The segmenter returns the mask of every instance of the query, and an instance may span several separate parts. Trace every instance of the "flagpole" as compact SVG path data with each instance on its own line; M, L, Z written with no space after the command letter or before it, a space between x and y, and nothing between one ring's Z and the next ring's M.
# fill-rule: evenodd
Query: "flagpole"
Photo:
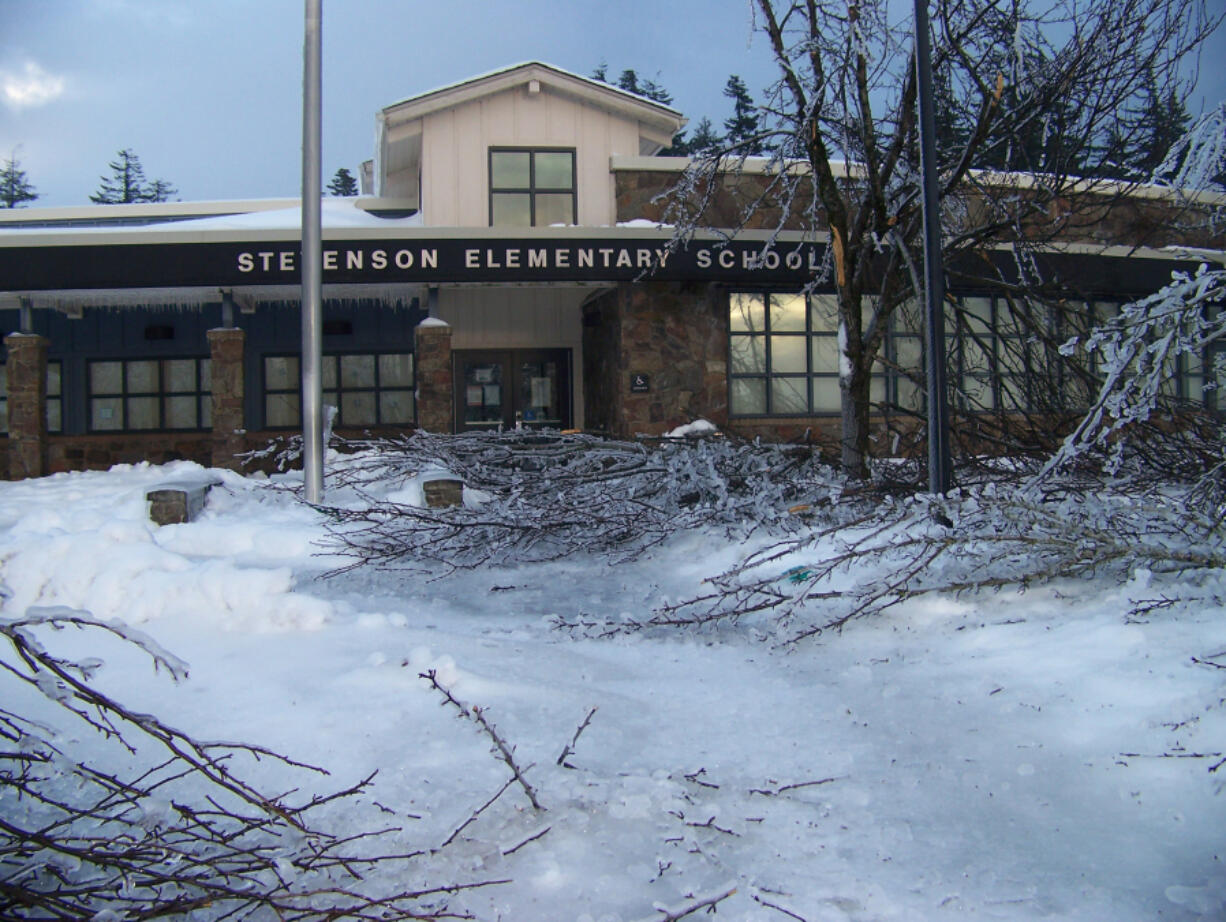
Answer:
M321 166L321 101L322 97L321 56L322 0L305 0L301 230L302 256L302 337L301 350L304 494L308 503L319 503L323 497L323 416L321 379L322 353Z
M944 283L941 247L940 210L936 170L935 124L927 0L915 0L916 63L918 90L920 154L923 195L923 231L925 263L927 391L929 491L935 494L947 493L952 485L948 403L946 381L946 356L944 326Z

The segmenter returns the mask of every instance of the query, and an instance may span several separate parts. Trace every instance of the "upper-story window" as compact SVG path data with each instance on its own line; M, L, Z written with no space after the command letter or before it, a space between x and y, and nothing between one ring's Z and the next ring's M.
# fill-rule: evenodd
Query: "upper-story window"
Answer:
M556 224L577 224L575 151L571 149L525 149L491 148L489 152L490 172L490 226L548 226Z

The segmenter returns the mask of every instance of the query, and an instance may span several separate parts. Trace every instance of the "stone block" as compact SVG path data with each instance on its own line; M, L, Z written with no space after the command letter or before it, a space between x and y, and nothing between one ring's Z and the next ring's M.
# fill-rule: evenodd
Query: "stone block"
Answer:
M204 507L208 493L213 486L221 485L222 480L208 477L196 479L170 482L161 484L146 492L146 499L149 503L149 517L158 526L190 522L196 518Z
M450 479L436 479L423 482L423 490L428 508L442 508L460 506L463 502L463 481Z

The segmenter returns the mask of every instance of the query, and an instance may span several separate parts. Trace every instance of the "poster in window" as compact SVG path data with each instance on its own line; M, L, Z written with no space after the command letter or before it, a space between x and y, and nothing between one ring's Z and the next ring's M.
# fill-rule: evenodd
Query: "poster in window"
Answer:
M466 387L466 406L481 406L483 401L483 387L478 385Z
M489 406L498 406L501 402L501 389L499 384L486 384L484 387L484 405Z

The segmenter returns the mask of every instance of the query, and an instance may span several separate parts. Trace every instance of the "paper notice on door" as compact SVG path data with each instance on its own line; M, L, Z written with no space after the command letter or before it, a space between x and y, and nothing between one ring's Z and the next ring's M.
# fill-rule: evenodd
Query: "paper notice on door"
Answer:
M480 386L468 386L466 389L466 406L481 406L483 398L483 388Z
M549 407L552 403L552 394L551 379L547 377L531 377L531 405L539 407Z

